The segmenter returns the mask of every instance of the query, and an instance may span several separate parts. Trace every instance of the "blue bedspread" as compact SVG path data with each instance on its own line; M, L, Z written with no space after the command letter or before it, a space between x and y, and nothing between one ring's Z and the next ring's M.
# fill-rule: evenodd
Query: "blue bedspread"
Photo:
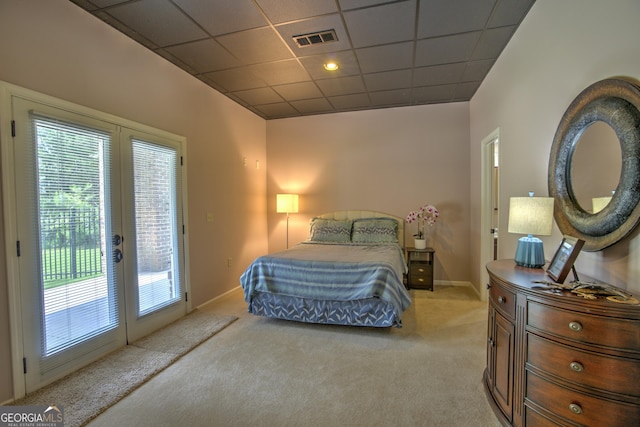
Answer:
M363 303L378 299L393 307L394 324L399 325L402 313L411 303L410 297L402 282L402 277L406 270L402 249L397 245L370 245L302 243L288 250L260 257L247 268L240 280L250 312L252 299L258 294L268 294L272 296L282 296L289 307L293 297L301 301L317 301L356 302L359 307ZM293 313L290 319L306 321L299 318L300 313Z

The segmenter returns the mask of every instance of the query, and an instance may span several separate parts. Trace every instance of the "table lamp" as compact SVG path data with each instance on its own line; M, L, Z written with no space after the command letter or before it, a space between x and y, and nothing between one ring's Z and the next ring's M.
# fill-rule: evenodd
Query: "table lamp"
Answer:
M289 213L298 213L298 194L276 194L276 213L287 213L286 238L286 246L288 250L288 240L289 217Z
M525 237L521 237L518 241L515 258L515 263L520 266L532 268L542 268L545 264L543 242L538 238L532 235L551 235L552 230L554 199L547 197L533 197L534 193L530 192L528 197L514 197L510 198L508 233L527 234Z

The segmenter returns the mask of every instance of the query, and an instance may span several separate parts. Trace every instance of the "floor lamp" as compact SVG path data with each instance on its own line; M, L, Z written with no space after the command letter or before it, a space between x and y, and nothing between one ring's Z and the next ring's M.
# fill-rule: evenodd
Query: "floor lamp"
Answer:
M288 250L289 232L289 213L298 213L298 194L277 194L276 199L277 204L276 209L276 213L286 213L287 217L286 232L286 247Z

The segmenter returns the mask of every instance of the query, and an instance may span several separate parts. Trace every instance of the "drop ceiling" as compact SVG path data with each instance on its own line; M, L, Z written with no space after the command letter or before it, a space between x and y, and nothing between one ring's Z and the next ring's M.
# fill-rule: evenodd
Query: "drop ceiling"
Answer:
M527 13L535 0L178 0L70 0L87 11L228 97L266 119L271 119L338 112L463 101L470 100ZM337 70L329 71L323 66L331 60L339 65Z

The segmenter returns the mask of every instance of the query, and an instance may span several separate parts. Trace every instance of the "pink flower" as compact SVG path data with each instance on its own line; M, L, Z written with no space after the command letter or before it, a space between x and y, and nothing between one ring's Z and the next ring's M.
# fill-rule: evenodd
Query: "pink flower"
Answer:
M434 224L439 216L439 212L435 206L427 204L425 204L416 211L410 211L406 218L406 223L412 223L417 220L423 220L430 225Z

